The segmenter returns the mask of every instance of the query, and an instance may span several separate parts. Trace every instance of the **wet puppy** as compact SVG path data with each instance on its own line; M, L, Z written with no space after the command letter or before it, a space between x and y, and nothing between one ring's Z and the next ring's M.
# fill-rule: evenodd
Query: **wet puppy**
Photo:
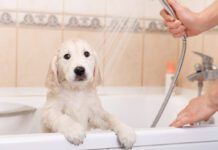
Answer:
M43 109L42 118L43 127L45 132L58 132L63 134L66 138L70 142L77 145L82 143L86 135L86 131L92 128L110 129L116 133L121 144L123 146L126 148L131 148L135 142L136 136L133 130L129 127L107 112L102 108L101 103L98 96L96 91L96 87L101 81L101 76L97 59L95 52L85 41L79 40L69 40L71 41L64 42L58 52L57 56L54 57L51 63L49 71L47 77L46 85L48 89L47 97L47 101Z

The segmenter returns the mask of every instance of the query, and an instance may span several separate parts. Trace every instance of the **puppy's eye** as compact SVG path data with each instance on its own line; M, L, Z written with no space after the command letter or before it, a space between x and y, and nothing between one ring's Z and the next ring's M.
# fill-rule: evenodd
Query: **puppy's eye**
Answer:
M87 51L85 51L84 54L85 57L89 57L90 55L91 54Z
M69 54L65 54L64 56L64 60L65 59L67 60L71 58L71 55Z

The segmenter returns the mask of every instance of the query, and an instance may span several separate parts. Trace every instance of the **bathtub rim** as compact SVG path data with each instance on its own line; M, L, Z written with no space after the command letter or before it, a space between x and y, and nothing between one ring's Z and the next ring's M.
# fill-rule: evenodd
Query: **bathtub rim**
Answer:
M88 132L84 144L79 146L75 146L71 144L65 140L64 136L58 133L40 133L34 134L12 135L4 135L0 136L0 149L7 146L7 148L12 147L22 148L23 150L28 149L31 144L35 144L39 150L46 147L46 149L54 147L61 147L65 147L66 150L71 149L89 149L120 148L120 147L117 141L116 135L112 132L108 131L95 132L91 131L93 132ZM137 138L137 142L135 143L134 147L150 147L168 145L187 144L211 142L216 142L218 145L218 127L214 126L207 127L189 128L160 128L151 129L151 128L140 129L136 129ZM207 136L204 134L207 133Z

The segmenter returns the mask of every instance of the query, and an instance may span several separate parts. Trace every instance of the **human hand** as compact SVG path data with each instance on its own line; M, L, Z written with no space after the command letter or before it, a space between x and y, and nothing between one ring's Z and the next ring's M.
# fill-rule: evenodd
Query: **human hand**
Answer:
M177 127L181 127L187 124L192 124L196 122L207 120L217 111L217 109L213 103L212 103L210 99L205 96L201 96L201 97L196 98L190 101L190 102L186 108L181 111L178 115L177 118L170 126Z
M160 13L162 17L163 17L165 21L164 23L168 28L169 32L175 37L180 37L185 35L188 36L194 36L199 34L204 31L204 24L201 22L203 22L198 13L193 12L187 8L183 6L175 0L168 0L169 4L171 5L175 12L178 19L176 19L167 13L167 12L164 8Z

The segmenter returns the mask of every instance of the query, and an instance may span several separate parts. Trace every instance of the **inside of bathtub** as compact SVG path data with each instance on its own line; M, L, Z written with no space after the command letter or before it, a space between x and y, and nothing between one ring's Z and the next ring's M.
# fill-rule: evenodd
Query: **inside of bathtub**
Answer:
M103 86L99 91L100 98L104 109L110 113L116 116L125 123L130 126L136 129L149 129L151 123L154 119L160 106L163 101L164 97L163 90L156 88L148 89L150 88L114 88L110 89ZM11 97L0 96L0 135L18 134L22 134L41 133L41 109L46 101L46 91L40 95L32 94L24 96L9 96ZM174 95L168 105L165 112L164 111L163 116L158 124L158 128L164 128L169 127L169 125L176 117L180 110L186 106L191 98L196 96L195 91L191 91L191 93L188 92L181 95ZM218 117L216 113L213 119L212 122L205 122L205 125L217 124Z

